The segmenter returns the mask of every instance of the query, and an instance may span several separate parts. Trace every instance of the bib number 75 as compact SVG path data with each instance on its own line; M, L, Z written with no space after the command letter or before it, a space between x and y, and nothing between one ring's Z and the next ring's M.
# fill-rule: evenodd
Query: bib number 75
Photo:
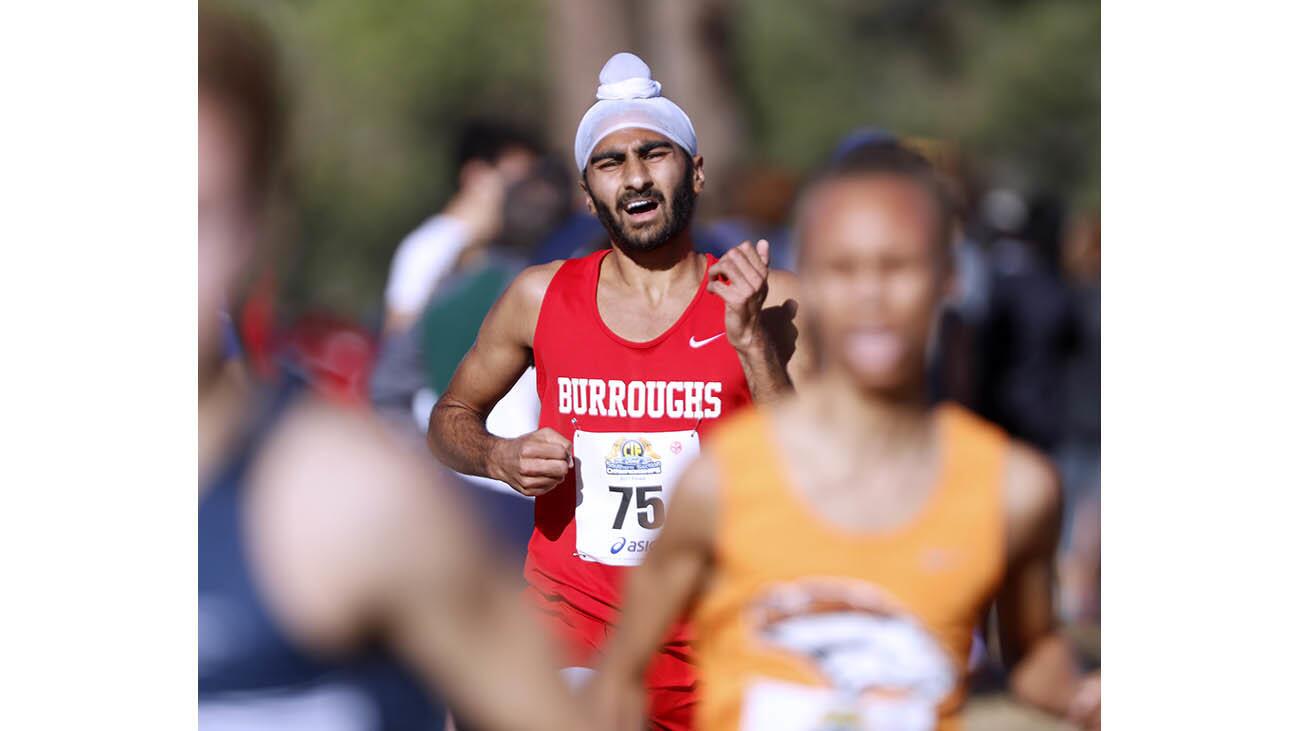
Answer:
M662 485L650 486L609 486L609 490L620 494L620 504L614 519L612 528L616 530L622 529L634 495L637 503L637 522L644 529L657 529L663 524L666 512L664 503L661 497L649 494L662 492Z

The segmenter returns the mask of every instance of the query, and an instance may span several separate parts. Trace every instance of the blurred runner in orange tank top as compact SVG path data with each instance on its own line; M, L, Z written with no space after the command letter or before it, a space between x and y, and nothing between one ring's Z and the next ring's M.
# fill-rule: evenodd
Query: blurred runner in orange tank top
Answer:
M974 630L994 603L1013 693L1021 700L1093 728L1100 724L1099 676L1082 677L1054 623L1051 574L1062 500L1057 478L1045 457L957 406L927 404L923 367L937 312L951 284L950 237L954 218L943 182L923 157L892 142L865 147L812 181L797 211L801 301L817 363L817 375L794 397L753 410L724 424L679 480L669 520L647 560L628 582L623 621L590 692L608 728L640 727L640 675L670 624L686 612L696 630L701 699L696 721L700 729L943 729L958 729L965 692L965 667Z

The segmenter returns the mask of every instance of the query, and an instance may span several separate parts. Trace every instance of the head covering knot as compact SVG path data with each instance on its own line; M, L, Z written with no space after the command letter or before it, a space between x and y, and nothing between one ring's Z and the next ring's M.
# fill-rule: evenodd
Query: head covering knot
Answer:
M658 132L673 141L693 156L698 153L696 135L692 124L685 112L668 98L661 96L662 85L653 79L648 65L634 54L622 52L611 57L601 70L596 94L597 100L582 118L575 136L575 160L579 173L585 169L593 150L602 139L615 131L628 128L639 128Z

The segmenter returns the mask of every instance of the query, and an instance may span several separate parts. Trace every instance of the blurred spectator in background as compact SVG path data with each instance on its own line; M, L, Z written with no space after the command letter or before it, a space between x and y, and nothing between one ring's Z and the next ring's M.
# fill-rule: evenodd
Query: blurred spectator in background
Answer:
M563 214L563 189L549 182L541 165L541 150L532 133L496 122L474 120L466 123L457 146L459 188L443 211L429 219L401 242L394 256L385 293L386 313L383 344L370 384L372 401L379 411L404 428L422 433L430 410L449 374L439 375L449 359L452 370L471 343L479 322L498 293L495 281L503 276L507 282L527 261L532 249ZM436 331L426 349L424 340L430 326ZM521 419L536 418L525 409Z
M539 242L533 251L530 264L541 264L563 259L578 257L609 246L609 238L604 228L596 217L585 209L585 194L575 180L568 176L568 167L556 161L548 161L548 176L563 176L565 191L570 195L567 216ZM553 177L557 182L561 177Z
M1027 198L1010 188L994 188L979 198L957 246L958 289L945 318L934 382L938 396L956 399L1048 453L1060 473L1065 494L1057 570L1060 577L1058 612L1066 622L1082 631L1083 650L1095 660L1101 651L1089 629L1100 619L1100 235L1096 211L1075 216L1066 229L1064 204L1054 195L1040 194Z
M976 228L988 244L985 255L989 270L987 307L968 310L976 335L976 357L971 363L977 385L974 399L976 408L1011 432L1050 453L1061 475L1065 492L1063 529L1060 543L1061 613L1072 622L1092 622L1098 619L1100 575L1100 232L1095 212L1076 217L1066 232L1064 204L1055 196L1041 193L1027 199L1009 189L994 189L982 199Z
M462 716L487 729L550 729L582 727L537 633L455 498L438 478L421 444L395 441L363 413L328 405L291 385L260 388L231 364L221 307L246 291L260 254L277 153L281 146L281 95L271 46L255 25L202 8L199 23L198 176L198 669L199 727L208 731L272 729L353 731L436 727L444 718L431 693L436 684ZM500 680L505 673L521 673L528 681L511 687L509 704L500 702Z
M989 260L991 272L990 302L980 340L982 380L975 404L982 414L1003 426L1012 434L1051 454L1060 445L1065 411L1063 380L1066 354L1071 345L1072 316L1070 298L1058 271L1061 225L1060 203L1044 195L1030 202L1012 190L996 188L982 199L979 212L984 226L990 235Z
M497 237L505 223L505 203L508 190L530 174L541 155L540 145L532 135L500 123L474 120L467 123L461 134L456 154L458 189L442 211L428 219L400 243L393 257L385 292L386 311L385 330L403 330L419 318L434 291L467 251L487 244Z
M725 196L723 216L705 226L698 239L701 250L720 256L741 242L765 239L769 242L769 253L771 266L793 271L795 265L790 230L786 224L795 195L797 181L793 174L777 166L754 165L738 171L721 188Z
M532 131L479 121L468 124L460 146L462 186L444 212L426 222L398 247L387 291L388 320L378 360L369 384L374 407L402 430L423 437L433 405L446 388L458 364L474 342L483 319L509 283L547 247L574 250L604 233L595 217L575 212L573 191L578 189L564 164L542 156ZM500 552L517 560L520 569L532 524L532 501L502 483L484 477L460 475L461 480L486 489L469 491L469 495L498 538L513 550ZM534 430L540 412L534 372L531 367L489 414L489 428L504 436L517 436Z
M1090 211L1075 217L1067 231L1062 261L1071 299L1073 322L1073 347L1066 362L1064 435L1057 459L1066 491L1066 511L1062 544L1061 577L1064 611L1068 619L1086 622L1099 621L1100 605L1100 360L1101 319L1100 298L1100 222L1098 212Z

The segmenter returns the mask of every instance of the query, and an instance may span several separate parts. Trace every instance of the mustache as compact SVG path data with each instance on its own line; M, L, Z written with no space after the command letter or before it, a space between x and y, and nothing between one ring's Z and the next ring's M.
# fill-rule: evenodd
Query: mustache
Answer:
M642 192L633 192L622 195L616 202L617 208L622 209L631 201L642 199L650 199L662 204L666 202L665 196L655 188Z

